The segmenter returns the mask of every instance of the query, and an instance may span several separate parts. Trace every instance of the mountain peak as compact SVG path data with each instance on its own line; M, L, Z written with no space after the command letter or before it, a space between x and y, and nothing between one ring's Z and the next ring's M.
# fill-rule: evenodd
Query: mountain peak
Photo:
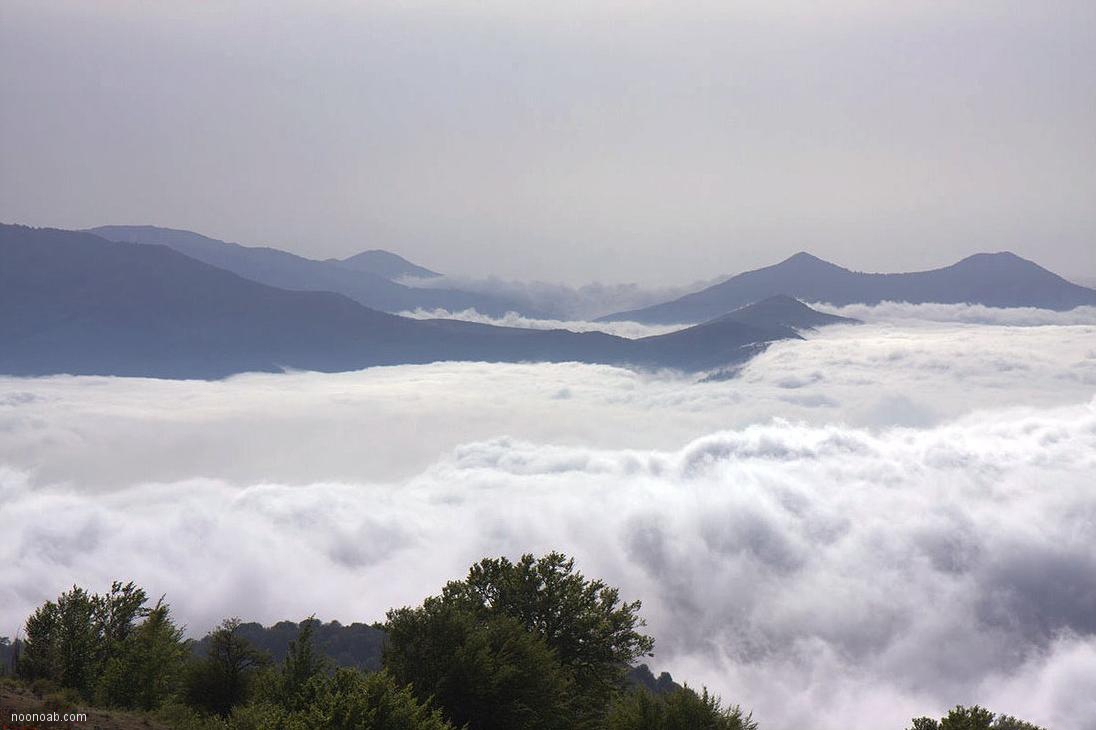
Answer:
M981 269L1000 271L1046 271L1043 267L1010 251L977 253L964 258L952 266L956 268L967 268L974 267Z
M751 313L755 312L774 313L788 313L808 311L813 311L811 308L796 298L785 294L777 294L743 306L724 316L729 316L738 313Z
M774 268L817 269L830 269L841 268L834 264L805 251L800 251L775 265Z
M356 270L375 274L391 280L407 277L422 278L435 278L442 275L411 262L399 255L383 249L370 249L338 261L342 266Z
M988 307L1032 307L1064 311L1080 306L1096 306L1096 290L1074 284L1033 262L1007 251L972 255L952 265L936 269L903 273L870 273L853 271L825 261L806 252L800 252L776 264L739 274L707 288L661 304L606 316L607 321L624 319L641 322L670 324L708 321L737 308L780 294L791 295L804 302L823 302L837 306L852 304L875 304L885 301L912 303L978 304Z
M777 294L739 308L712 321L734 321L761 327L783 326L798 330L810 329L827 324L855 323L859 321L821 312L812 308L796 298L785 294Z
M1011 261L1028 263L1032 262L1010 251L1000 251L996 252L983 252L972 254L956 263L961 263L967 261L984 260Z
M788 258L784 262L802 261L821 262L823 260L806 251L799 251Z

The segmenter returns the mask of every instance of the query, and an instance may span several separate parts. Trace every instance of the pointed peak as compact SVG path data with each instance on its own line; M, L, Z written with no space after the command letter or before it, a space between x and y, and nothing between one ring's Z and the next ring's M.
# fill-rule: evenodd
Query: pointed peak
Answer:
M805 251L801 251L776 264L777 267L814 268L840 268L833 264Z
M823 260L806 251L799 251L786 259L787 262L798 261L825 262Z

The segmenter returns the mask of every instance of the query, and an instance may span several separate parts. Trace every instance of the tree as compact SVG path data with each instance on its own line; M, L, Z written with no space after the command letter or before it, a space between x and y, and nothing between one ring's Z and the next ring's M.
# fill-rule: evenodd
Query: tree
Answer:
M37 609L27 621L25 631L27 636L20 664L20 674L29 679L46 678L61 686L74 689L89 700L107 661L119 650L138 619L149 612L144 607L148 595L133 583L114 582L109 593L104 595L92 594L77 586L59 596L55 602L48 601Z
M440 596L428 598L420 608L389 611L384 662L398 681L411 683L422 698L433 694L455 723L469 722L471 727L509 727L494 719L522 712L539 726L598 727L614 695L621 690L627 666L652 650L653 640L640 632L639 602L622 602L618 591L599 580L588 580L574 569L574 561L556 551L540 558L525 554L516 564L505 558L484 560L472 566L466 579L446 584ZM514 687L522 690L522 699L514 699ZM514 685L507 693L499 688Z
M276 706L287 714L305 707L312 698L309 693L315 690L314 678L326 676L332 668L332 662L315 648L314 631L320 624L313 616L300 623L296 637L290 640L284 659L279 667L267 669L257 678L255 690L256 703Z
M454 730L438 710L432 708L429 702L418 700L409 686L399 686L388 672L378 672L366 675L356 669L342 668L331 674L316 674L309 679L298 694L299 703L295 709L289 710L275 698L263 699L235 708L226 724L232 730L312 730L319 727L328 730Z
M642 602L621 602L618 589L609 587L600 580L588 580L574 569L574 561L556 551L538 559L527 553L515 564L504 558L483 560L471 568L466 580L449 583L442 594L450 599L465 601L484 611L510 616L520 621L527 629L544 639L558 654L561 662L580 671L583 679L616 685L620 682L625 668L642 656L649 655L653 647L653 639L636 631L645 624L638 614Z
M453 730L453 726L446 721L438 710L431 708L430 703L417 700L410 687L399 685L388 672L382 672L366 675L354 669L340 669L332 677L318 676L311 680L313 698L306 707L286 718L285 730L310 730L323 727L328 730Z
M135 626L138 619L147 616L151 610L145 607L148 600L147 593L132 582L124 584L116 580L112 584L110 592L102 596L98 595L92 596L94 628L99 640L99 660L102 664L116 651L120 648Z
M250 693L256 673L270 662L268 656L254 648L247 640L237 635L236 631L240 625L240 619L227 619L211 633L207 656L193 664L186 679L185 694L187 702L197 708L226 718L234 707L246 701Z
M7 637L0 637L0 677L4 677L14 673L14 670L20 641L13 642Z
M188 643L183 639L182 632L173 622L168 605L161 600L149 611L143 621L125 636L106 663L98 685L97 700L102 705L148 710L158 709L178 688L189 652Z
M294 709L294 705L298 702L306 685L312 678L326 674L330 667L330 661L315 649L313 637L315 629L319 622L312 616L300 623L299 635L291 642L283 664L281 680L281 690L288 709Z
M1030 723L1010 716L998 715L986 709L976 705L968 708L960 705L949 711L948 715L939 721L927 717L915 718L912 722L910 730L1043 730L1045 729Z
M385 666L399 683L412 684L420 699L433 698L444 710L450 721L474 730L502 730L519 727L530 730L575 727L568 676L552 651L543 640L527 631L517 620L506 616L481 617L462 607L438 598L428 598L420 608L405 608L389 613L389 648L385 655Z
M26 637L23 655L19 665L19 672L25 679L48 679L62 687L71 688L89 698L96 676L96 662L99 651L99 640L94 623L96 605L93 597L80 587L73 586L72 590L62 593L55 602L48 601L37 609L28 619L25 626Z
M608 716L607 730L756 730L757 723L753 722L750 715L744 715L738 706L724 708L719 698L709 694L705 688L700 695L688 687L662 694L655 694L641 688L626 693L615 702Z

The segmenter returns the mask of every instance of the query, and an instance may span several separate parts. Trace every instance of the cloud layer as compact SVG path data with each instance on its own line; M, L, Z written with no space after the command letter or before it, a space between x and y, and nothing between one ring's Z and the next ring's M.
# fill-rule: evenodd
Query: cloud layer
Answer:
M735 380L716 382L586 365L441 364L337 374L246 375L214 383L65 377L0 380L0 635L12 635L31 607L75 582L99 590L116 578L131 578L168 597L195 634L230 614L266 621L307 616L373 621L391 606L418 602L481 556L561 549L577 556L582 567L641 599L656 645L655 665L752 708L765 728L902 728L911 716L974 701L1057 728L1096 728L1096 491L1096 326L1089 324L976 325L892 317L860 326L824 328L805 341L779 343L749 363Z
M507 327L514 327L532 329L564 329L576 332L598 331L632 339L663 334L681 329L683 325L650 325L632 321L599 322L580 320L537 319L523 316L513 311L499 318L481 314L475 308L454 312L443 309L427 310L420 308L412 311L405 311L398 313L402 316L418 319L453 319Z
M498 365L455 363L374 369L344 374L245 375L211 383L103 378L0 379L0 463L34 474L43 483L72 482L87 488L113 488L144 481L175 481L196 476L300 484L329 480L358 482L410 478L462 443L504 436L539 443L608 448L672 449L714 431L770 421L774 416L819 425L839 423L863 427L930 426L975 410L1013 405L1052 406L1087 401L1096 390L1096 326L989 327L949 323L883 322L855 327L833 327L809 334L806 341L778 343L749 363L736 380L702 383L669 373L638 373L611 367L580 365Z
M875 305L856 304L841 306L819 303L811 305L821 310L870 322L888 322L915 325L919 322L951 322L969 324L1008 326L1078 325L1096 325L1096 307L1084 306L1065 311L1056 311L1031 307L997 308L974 304L947 304L935 303L913 304L902 302L885 302Z
M1096 496L1090 486L1096 463L1096 403L1065 408L980 414L930 429L867 430L777 423L712 434L673 451L603 450L534 444L506 439L467 444L411 480L389 484L238 485L211 479L136 485L102 495L41 484L16 471L0 475L0 500L7 537L0 555L3 621L13 627L33 604L76 580L98 588L114 577L135 578L155 592L167 592L181 616L199 633L228 612L267 621L316 613L345 620L375 620L387 607L416 601L480 556L561 548L578 556L584 569L620 585L629 597L641 597L657 646L657 664L751 706L768 727L898 727L915 712L936 712L956 702L979 702L1061 727L1091 728L1092 706L1080 698L1096 696L1096 555ZM1024 695L1005 691L1022 685L1041 689Z

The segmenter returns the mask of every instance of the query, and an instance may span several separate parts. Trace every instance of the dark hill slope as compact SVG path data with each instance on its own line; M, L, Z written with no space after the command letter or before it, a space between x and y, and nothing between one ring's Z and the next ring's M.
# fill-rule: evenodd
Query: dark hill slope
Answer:
M163 247L110 242L93 235L57 230L2 226L0 236L0 371L13 374L63 373L137 375L169 377L216 377L249 370L276 370L280 365L329 371L349 367L373 353L372 360L382 359L377 350L400 335L402 319L365 308L340 295L322 292L294 292L261 285Z
M705 321L729 311L780 294L806 301L844 305L856 303L874 304L882 301L970 303L994 307L1035 307L1057 310L1066 310L1085 305L1096 305L1096 291L1075 285L1036 264L1009 253L977 254L945 268L912 273L880 274L854 272L805 253L800 253L775 265L737 275L719 284L672 301L637 310L618 313L602 318L607 321L622 320L667 324Z

